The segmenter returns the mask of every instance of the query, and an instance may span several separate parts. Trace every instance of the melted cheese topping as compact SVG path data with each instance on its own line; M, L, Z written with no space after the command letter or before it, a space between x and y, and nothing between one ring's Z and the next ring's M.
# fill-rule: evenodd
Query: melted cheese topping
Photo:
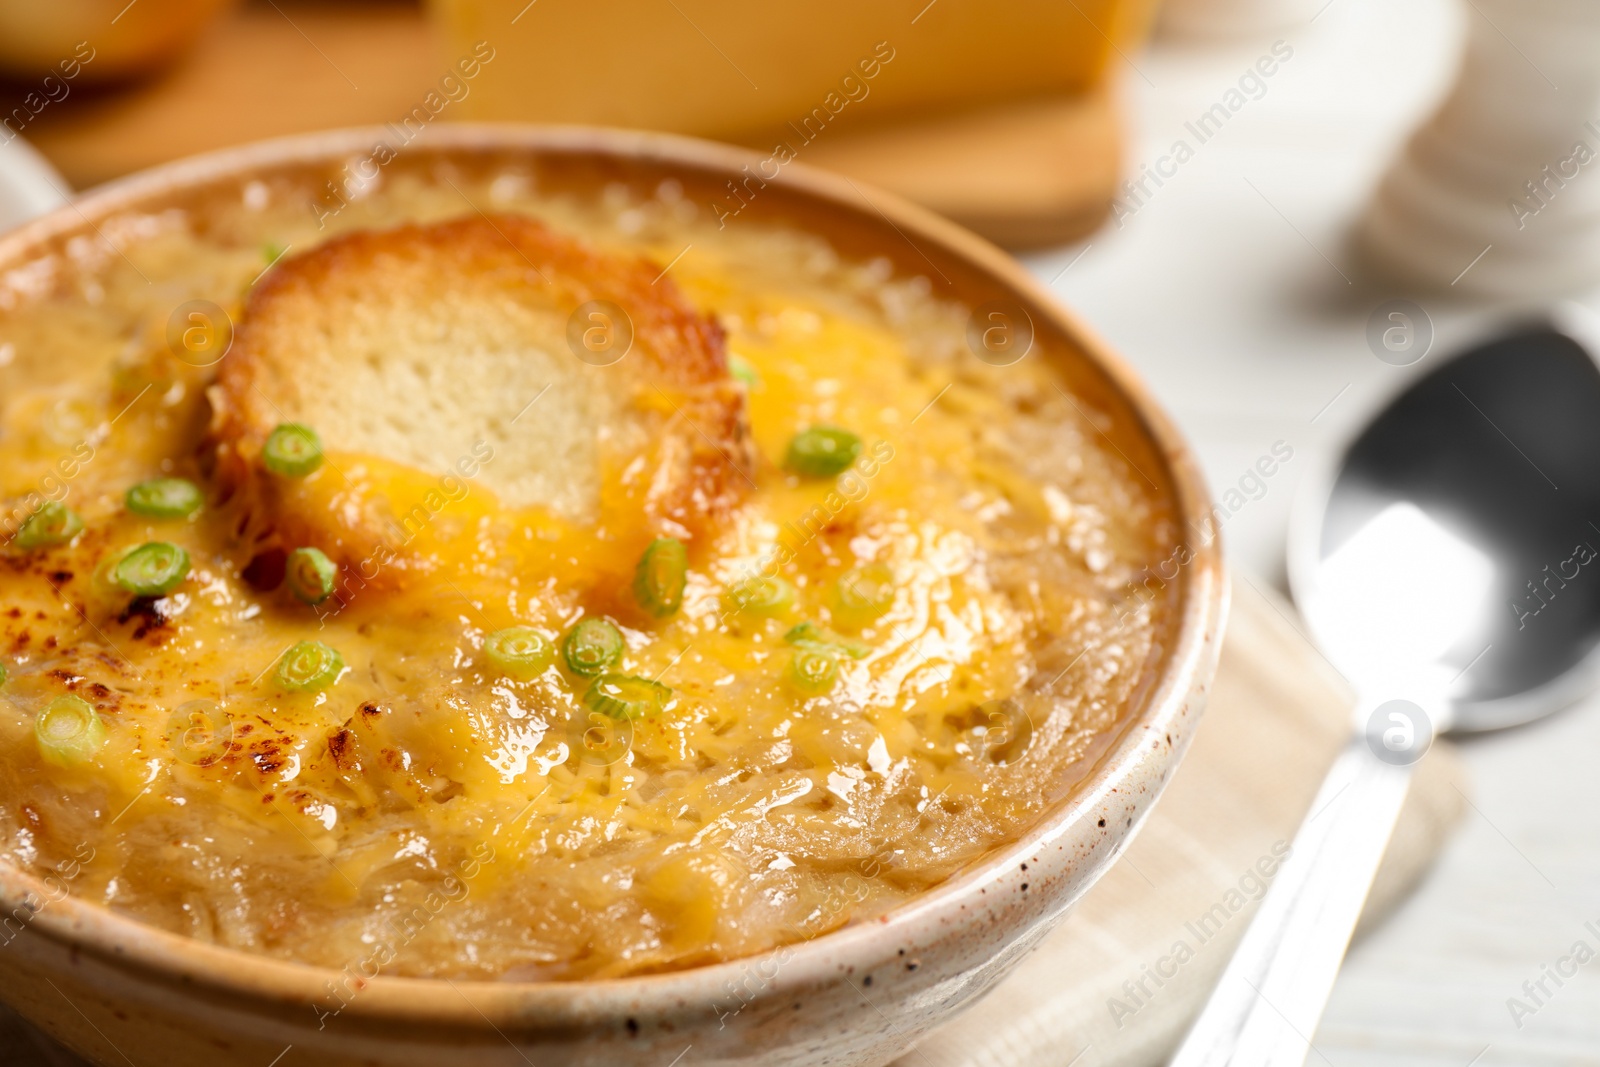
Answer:
M372 456L333 454L302 490L330 508L378 493L393 502L419 573L397 593L368 588L384 557L339 577L340 597L313 610L250 573L231 508L214 500L193 519L153 521L129 514L120 501L129 484L167 473L205 484L206 370L173 359L164 341L173 305L196 297L232 308L264 264L263 242L304 246L318 239L297 186L252 184L234 205L115 218L103 226L120 254L85 239L8 276L0 293L0 486L11 525L44 498L64 500L87 524L70 546L0 554L0 850L10 862L69 873L72 893L194 937L359 973L578 979L674 968L747 954L880 914L1020 833L1073 786L1151 672L1169 609L1131 587L1175 537L1165 500L1092 424L1043 353L999 369L965 355L965 308L932 297L926 278L892 278L886 262L847 263L814 236L750 225L722 231L667 186L647 197L614 186L592 200L534 196L527 176L510 171L467 185L473 199L538 215L600 244L673 260L676 281L728 329L730 350L755 371L748 404L762 463L747 502L718 542L692 545L683 609L651 628L627 628L623 670L671 686L661 713L617 722L583 705L585 682L555 666L524 682L501 676L483 658L484 637L507 625L532 625L554 641L580 617L617 614L635 563L636 532L580 529L543 513L504 509L474 478L497 458L493 439L475 441L450 472L411 471ZM65 770L40 758L32 722L47 701L71 692L93 703L107 741L87 765ZM194 569L173 594L132 603L105 582L104 560L149 539L183 545ZM334 219L334 230L459 214L458 193L402 173ZM808 697L784 681L787 630L808 620L855 644L831 693ZM779 466L790 436L816 422L851 428L866 444L855 467L833 479L801 480ZM336 684L314 695L278 692L271 672L286 647L309 638L338 648L347 667ZM739 610L733 592L753 574L779 575L796 588L794 605L769 618ZM871 620L841 610L838 590L867 567L892 578L890 607ZM642 492L622 470L607 484Z

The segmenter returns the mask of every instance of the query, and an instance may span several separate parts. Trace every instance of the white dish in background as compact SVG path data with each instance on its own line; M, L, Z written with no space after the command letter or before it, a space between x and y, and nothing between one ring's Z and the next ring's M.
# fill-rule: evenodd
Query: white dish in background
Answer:
M0 232L8 230L67 202L71 195L71 190L64 178L33 148L23 139L13 135L10 141L0 142Z

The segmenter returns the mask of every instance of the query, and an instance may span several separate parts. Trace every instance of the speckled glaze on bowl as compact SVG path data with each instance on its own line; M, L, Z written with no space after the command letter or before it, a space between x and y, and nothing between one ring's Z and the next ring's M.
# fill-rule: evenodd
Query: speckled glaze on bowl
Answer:
M76 1051L103 1065L397 1067L598 1067L611 1064L764 1065L882 1064L992 987L1110 866L1146 816L1188 745L1214 671L1226 605L1226 585L1217 539L1197 537L1172 582L1177 605L1161 658L1122 728L1105 738L1089 776L1024 838L984 858L941 886L878 919L757 957L663 975L569 983L454 982L373 975L335 1016L330 991L336 972L241 953L155 930L62 893L8 864L0 864L0 998ZM749 217L801 226L826 238L847 256L887 256L900 271L928 275L936 293L975 307L997 299L1025 309L1039 338L1069 354L1059 362L1076 392L1110 417L1103 430L1143 472L1168 486L1185 532L1209 528L1210 503L1195 460L1134 375L1008 256L958 227L889 195L791 163L746 208ZM577 128L441 125L389 167L485 167L515 160L539 167L540 182L577 187L618 180L649 187L670 176L703 204L721 203L730 179L744 180L763 160L755 153L671 136ZM114 183L0 239L0 272L85 235L121 210L201 205L207 197L234 196L256 174L290 173L332 178L386 135L383 130L351 130L273 141L176 163Z

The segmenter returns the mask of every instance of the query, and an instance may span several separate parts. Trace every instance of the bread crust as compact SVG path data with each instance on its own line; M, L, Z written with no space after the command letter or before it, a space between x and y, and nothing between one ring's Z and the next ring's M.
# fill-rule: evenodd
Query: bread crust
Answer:
M470 319L500 340L522 329L556 374L572 374L569 386L606 414L593 429L600 463L592 472L533 471L596 505L586 511L554 493L547 499L501 499L509 508L547 508L581 527L605 530L620 548L666 534L692 540L715 532L753 483L754 456L742 386L729 377L723 329L695 308L659 266L645 259L607 254L524 216L476 215L451 221L345 234L275 265L251 291L210 395L212 406L211 440L219 485L240 509L239 533L253 557L314 543L352 572L382 556L385 585L427 566L407 552L382 493L352 482L331 462L306 483L267 472L260 459L267 436L282 422L310 422L333 457L354 452L404 464L416 457L383 455L352 424L368 405L418 403L418 396L338 396L340 339L353 331L394 345L360 369L386 381L383 360L406 360L407 338L434 325L448 333L449 320L430 321L428 308L489 308ZM599 367L579 358L553 328L590 300L622 307L632 325L632 346L617 363ZM481 376L465 343L448 372L451 382L470 381L472 405L457 420L463 442L485 435L484 413L504 404L513 385ZM546 407L516 431L525 436L566 413ZM504 310L505 322L483 323Z

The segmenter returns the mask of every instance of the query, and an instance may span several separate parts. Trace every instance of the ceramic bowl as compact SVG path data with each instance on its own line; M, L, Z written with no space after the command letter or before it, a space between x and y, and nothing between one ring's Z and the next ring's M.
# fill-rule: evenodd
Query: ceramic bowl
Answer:
M748 1065L883 1064L990 989L1113 863L1151 809L1188 745L1214 670L1226 604L1220 545L1207 533L1211 506L1196 461L1136 376L1017 263L974 235L888 194L790 162L745 209L750 217L796 225L821 235L847 256L887 256L900 271L928 276L936 293L975 307L996 305L1031 325L1040 348L1060 352L1061 369L1080 398L1106 416L1101 429L1147 476L1168 487L1188 540L1168 584L1177 605L1161 658L1121 726L1103 738L1088 775L1025 836L887 915L756 957L660 975L568 983L458 982L374 975L333 1015L335 972L209 945L151 928L60 893L10 864L0 864L0 998L67 1046L103 1065L395 1067L596 1067L621 1063ZM764 161L757 153L671 136L579 128L440 125L389 166L482 168L513 159L538 168L542 188L622 181L650 188L669 176L708 206ZM0 238L0 273L86 234L120 211L203 206L208 198L236 197L251 178L276 172L334 178L348 160L366 155L388 131L374 128L295 137L182 161L118 181Z

